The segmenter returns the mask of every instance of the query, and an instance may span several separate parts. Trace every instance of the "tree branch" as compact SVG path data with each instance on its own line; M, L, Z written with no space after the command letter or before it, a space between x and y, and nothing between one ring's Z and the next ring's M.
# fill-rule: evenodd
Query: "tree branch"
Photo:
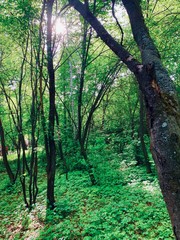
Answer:
M115 0L112 0L112 14L115 20L116 20L116 24L117 24L120 30L121 36L121 41L120 43L122 46L124 38L124 33L122 28L115 14L115 9L114 11L115 4Z
M90 10L87 10L86 6L78 0L69 0L69 4L75 8L89 23L94 29L103 42L117 55L127 66L130 70L136 74L137 74L138 70L138 67L140 64L137 60L133 58L129 52L111 36L103 26L98 20L92 13Z

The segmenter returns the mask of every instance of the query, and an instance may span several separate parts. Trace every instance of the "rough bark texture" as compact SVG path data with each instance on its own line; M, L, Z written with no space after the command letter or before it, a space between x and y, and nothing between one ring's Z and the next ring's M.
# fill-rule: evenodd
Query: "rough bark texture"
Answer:
M140 110L140 120L139 118L140 122L139 133L141 145L142 150L144 158L144 161L146 168L147 173L152 173L150 161L146 147L144 139L144 114L145 116L144 111L144 104L143 97L141 91L139 93Z
M146 107L149 123L151 143L151 151L157 168L160 185L169 213L171 219L174 232L176 239L180 239L180 134L179 109L177 99L174 92L173 96L170 89L169 94L167 90L165 95L156 82L158 80L150 76L148 80L148 72L146 77L138 78L148 83L142 90L145 97ZM158 74L158 71L155 72Z
M142 59L142 63L140 63L133 58L128 51L124 49L121 45L117 43L85 5L78 0L69 0L69 2L91 25L96 31L98 35L110 48L126 65L134 74L136 77L140 88L144 96L146 105L146 112L148 117L151 141L151 150L158 172L160 185L169 213L171 220L173 229L176 239L180 239L180 109L175 89L171 80L162 64L158 51L153 42L145 25L139 1L135 0L122 0L123 3L129 15L133 35L141 53Z
M143 66L142 73L139 74L138 78L140 87L144 95L146 104L146 109L149 120L149 126L151 137L151 150L158 172L160 185L171 219L174 233L177 239L180 239L180 116L179 105L175 90L171 80L166 71L162 65L158 51L149 35L148 29L146 28L140 7L137 1L127 1L123 0L124 5L128 13L130 19L133 35L141 53Z

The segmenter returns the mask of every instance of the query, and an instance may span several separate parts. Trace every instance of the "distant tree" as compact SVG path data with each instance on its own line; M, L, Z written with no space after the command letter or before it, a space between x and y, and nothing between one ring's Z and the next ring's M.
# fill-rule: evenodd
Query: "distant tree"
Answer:
M64 127L65 139L68 135L71 142L72 143L77 146L76 152L78 150L85 161L87 170L92 184L96 184L96 180L94 176L93 161L90 161L89 156L91 154L88 150L88 141L91 133L93 120L96 111L99 107L104 96L110 87L112 85L121 69L121 65L119 63L119 59L116 57L110 60L112 54L103 43L100 43L95 36L94 31L84 19L80 19L80 22L76 27L78 27L79 31L74 33L73 29L68 29L67 45L65 49L65 54L63 55L62 66L61 63L58 72L61 77L58 82L60 82L59 86L57 89L57 99L60 99L64 107ZM71 129L71 136L67 133L67 129ZM101 71L99 68L100 64L102 66ZM78 19L75 15L74 19ZM73 44L74 38L76 42ZM62 96L62 91L65 94ZM67 148L72 152L72 149ZM75 151L72 153L76 154ZM58 73L57 78L58 80Z

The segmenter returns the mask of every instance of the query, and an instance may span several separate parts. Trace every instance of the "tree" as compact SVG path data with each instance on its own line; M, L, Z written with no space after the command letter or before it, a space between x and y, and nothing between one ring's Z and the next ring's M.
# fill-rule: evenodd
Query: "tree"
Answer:
M176 239L180 239L180 186L179 182L180 170L180 119L179 112L180 109L176 91L170 78L165 68L163 67L160 55L150 35L144 20L142 10L140 5L140 1L134 0L121 0L128 14L134 39L138 46L141 56L141 62L137 61L128 51L111 36L96 17L91 11L89 5L89 1L85 1L85 5L78 0L69 0L69 4L75 8L95 30L101 39L121 60L136 77L139 87L143 93L146 105L146 113L148 117L148 125L150 130L151 146L151 150L158 172L158 174L161 190L168 209L172 224L173 229Z
M144 138L144 131L145 133L144 124L144 104L143 97L141 91L139 91L139 95L140 109L140 118L139 116L140 120L139 129L139 134L141 145L142 150L144 157L144 161L146 168L147 173L152 173L150 161L148 155L148 154L145 143Z
M9 123L12 132L7 136L10 137L14 145L17 151L17 169L14 180L18 175L22 186L24 201L27 207L31 209L34 202L35 204L38 191L37 182L37 154L38 128L37 124L38 118L38 113L37 108L39 107L37 98L38 82L38 64L36 64L36 54L38 46L37 41L38 37L37 30L37 21L35 24L32 20L34 16L35 7L32 7L32 3L24 2L20 2L16 3L15 7L11 9L11 3L7 1L7 4L2 4L6 11L11 13L9 18L8 14L4 14L1 20L1 24L4 28L5 32L4 38L7 39L7 44L8 48L4 48L5 59L3 57L2 74L3 78L1 78L0 85L5 99L6 111L8 108ZM16 47L16 51L15 55L18 56L14 65L15 57L12 56L12 62L8 60L7 53L12 47ZM31 142L31 153L30 160L27 155L27 142ZM10 45L12 39L14 44ZM31 100L29 96L32 92Z
M2 124L1 118L0 120L0 134L1 142L0 140L1 144L1 150L3 158L3 161L7 171L9 178L11 183L14 184L15 180L14 174L13 173L11 169L7 158L7 154L5 142L4 131Z
M48 150L47 167L47 199L49 208L53 209L55 201L54 196L54 183L55 179L56 159L56 149L54 137L55 116L56 111L55 104L55 75L53 61L53 54L52 33L52 15L54 0L49 0L46 2L47 10L47 64L49 80L49 112L48 139Z
M73 151L73 155L77 153L78 150L86 166L92 185L96 184L96 181L93 172L94 165L87 155L89 155L88 142L92 127L93 118L97 109L98 109L104 96L116 78L121 69L121 65L119 65L119 60L116 56L113 60L111 58L112 54L106 46L96 38L95 32L93 30L86 21L80 18L80 24L77 26L79 30L73 37L73 29L68 29L68 39L66 44L65 53L63 56L63 64L59 69L59 73L61 77L59 80L59 89L57 87L58 97L63 103L65 111L64 117L68 113L69 120L68 125L71 130L71 134L65 133L66 137L69 136L70 142L77 146L77 150ZM69 155L73 148L67 147ZM99 71L99 66L102 65L101 71ZM71 44L75 38L76 43ZM69 84L67 86L67 80L69 80ZM62 91L64 92L64 96L62 96ZM61 112L60 108L58 112ZM67 127L67 121L65 128ZM63 84L64 88L62 89Z

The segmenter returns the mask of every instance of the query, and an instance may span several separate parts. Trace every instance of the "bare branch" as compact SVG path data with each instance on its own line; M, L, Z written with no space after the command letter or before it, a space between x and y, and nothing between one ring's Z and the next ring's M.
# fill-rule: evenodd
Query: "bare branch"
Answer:
M121 35L121 40L120 44L123 45L124 35L123 29L122 28L115 14L115 8L114 10L115 4L115 0L112 0L112 14L115 20L116 20L116 24L118 25Z

